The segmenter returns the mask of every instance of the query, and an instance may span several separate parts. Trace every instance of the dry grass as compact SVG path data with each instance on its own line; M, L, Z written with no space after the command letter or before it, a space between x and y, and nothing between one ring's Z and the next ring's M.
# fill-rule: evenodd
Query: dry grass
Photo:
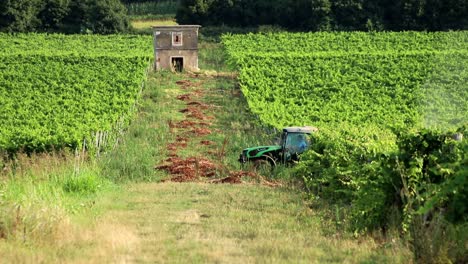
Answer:
M153 25L154 26L168 26L177 25L177 23L174 19L160 20L153 20L149 19L151 20L132 20L131 22L131 26L136 29L140 30L145 29L151 29Z
M13 175L17 178L31 177L42 178L46 177L51 174L55 174L71 167L79 168L84 162L85 158L75 155L65 150L46 153L40 153L28 155L23 153L17 153L14 160L9 159L0 156L0 160L4 160L4 163L0 164L2 167L0 171L0 178L6 178Z
M66 262L91 263L101 255L123 258L126 254L120 254L128 247L126 243L133 241L129 235L124 238L119 237L125 232L110 236L112 230L118 230L110 221L98 222L88 222L82 225L77 220L78 216L92 217L97 212L94 207L96 197L94 191L103 188L103 184L107 184L98 177L96 170L91 163L80 157L64 151L28 155L18 153L14 159L4 163L1 173L0 190L0 263L57 263ZM86 261L82 259L82 255L96 257ZM81 189L76 192L73 184L80 184ZM92 191L87 184L91 184L95 187ZM79 181L84 178L90 182Z
M74 237L75 244L78 240L78 242L88 246L88 252L76 259L79 263L85 260L86 263L127 263L133 261L133 253L138 247L140 241L135 231L128 226L125 226L118 223L113 219L107 218L100 218L93 229L83 231L83 230Z
M45 241L24 241L20 238L12 240L0 240L0 254L2 257L0 263L126 263L131 262L133 257L132 252L134 252L138 246L139 240L135 232L128 227L117 224L111 219L106 219L102 218L93 225L71 224L71 221L61 221L55 228L57 236L53 239L49 238Z

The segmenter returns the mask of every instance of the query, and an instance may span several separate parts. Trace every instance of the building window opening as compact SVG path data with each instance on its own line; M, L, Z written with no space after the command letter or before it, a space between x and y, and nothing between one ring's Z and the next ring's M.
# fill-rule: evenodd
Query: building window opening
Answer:
M183 57L174 57L170 59L172 60L171 61L172 69L177 72L182 72L183 68Z
M172 45L175 46L182 46L183 44L183 36L182 32L173 32L172 35Z

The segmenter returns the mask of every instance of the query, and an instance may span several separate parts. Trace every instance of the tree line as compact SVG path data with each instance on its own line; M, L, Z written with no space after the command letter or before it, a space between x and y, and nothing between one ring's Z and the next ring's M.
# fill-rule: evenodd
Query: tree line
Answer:
M125 4L142 3L156 3L173 2L178 2L181 0L120 0Z
M103 34L109 34L126 31L129 27L129 22L125 6L118 0L2 0L0 3L0 32L52 32L75 33L82 33L91 32Z
M326 31L340 30L349 31L375 31L388 30L395 31L408 30L429 31L462 30L468 29L468 1L464 0L181 0L181 6L177 14L177 21L182 24L200 24L206 26L217 26L222 25L236 27L244 27L264 25L276 25L291 30Z

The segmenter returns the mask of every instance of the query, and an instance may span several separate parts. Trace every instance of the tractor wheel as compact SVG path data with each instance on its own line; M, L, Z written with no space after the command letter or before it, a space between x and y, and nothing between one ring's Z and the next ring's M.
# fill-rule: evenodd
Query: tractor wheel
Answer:
M272 161L269 160L270 158L266 159L258 159L254 161L253 162L252 167L253 171L254 171L259 174L265 176L270 176L272 172L275 165L274 161L270 160Z

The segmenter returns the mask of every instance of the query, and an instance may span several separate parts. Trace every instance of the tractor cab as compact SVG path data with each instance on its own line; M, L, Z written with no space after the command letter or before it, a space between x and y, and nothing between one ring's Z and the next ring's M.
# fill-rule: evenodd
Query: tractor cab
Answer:
M313 127L288 127L284 128L281 136L281 142L283 163L294 162L299 160L299 155L306 151L310 147L311 143L311 134L317 131L317 129Z
M279 163L286 164L294 163L298 161L301 154L308 149L311 144L311 134L319 130L317 128L309 126L302 127L289 127L283 128L279 145L259 146L244 149L240 155L239 160L243 165L248 162L252 162L256 166L263 164L271 166L275 166Z

